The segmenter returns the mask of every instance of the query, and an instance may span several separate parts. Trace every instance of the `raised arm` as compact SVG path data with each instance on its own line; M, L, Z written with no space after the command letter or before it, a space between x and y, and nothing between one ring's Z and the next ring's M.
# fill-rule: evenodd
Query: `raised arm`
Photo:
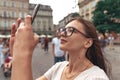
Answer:
M39 40L38 35L34 34L32 30L31 19L31 15L30 17L29 15L25 17L24 23L22 22L20 22L20 24L18 28L17 29L16 31L15 26L17 25L13 24L12 26L11 35L10 46L12 50L11 52L13 53L12 71L12 73L11 80L33 80L32 73L31 63L32 61L32 55L33 51Z

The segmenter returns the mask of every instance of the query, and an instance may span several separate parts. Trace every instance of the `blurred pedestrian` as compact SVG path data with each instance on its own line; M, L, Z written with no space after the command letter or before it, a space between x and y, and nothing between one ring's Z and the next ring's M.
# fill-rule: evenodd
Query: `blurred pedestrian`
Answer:
M0 67L2 67L4 63L4 56L2 52L3 44L3 40L4 39L0 38Z
M107 43L107 42L104 35L102 33L99 35L99 39L101 46L101 47L103 54L105 54L105 50Z
M9 47L9 43L5 42L4 42L2 50L2 52L4 56L4 61L9 54L10 54Z
M58 30L56 31L56 35L52 40L52 51L54 58L54 64L58 62L65 61L65 51L61 50L60 47L60 35L58 34Z
M114 37L111 33L108 38L109 44L109 46L110 50L114 50Z
M41 48L44 49L45 45L44 47L44 37L41 37L40 40L41 44Z
M47 54L48 53L49 47L49 39L46 34L46 37L44 39L44 50Z

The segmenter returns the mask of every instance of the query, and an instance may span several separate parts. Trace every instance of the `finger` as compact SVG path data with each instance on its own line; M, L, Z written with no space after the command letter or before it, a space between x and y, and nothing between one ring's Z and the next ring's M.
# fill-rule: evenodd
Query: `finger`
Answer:
M38 36L35 32L34 34L35 40L38 44L39 42L39 34Z
M32 27L31 22L31 18L33 18L29 15L28 14L25 18L25 26L30 28L31 27L32 29L31 25Z
M18 26L16 27L19 27L21 22L22 22L21 18L18 18L17 21Z
M16 24L14 23L12 24L11 33L11 37L14 37L15 36L16 28Z
M21 22L19 25L19 27L22 27L20 28L24 27L24 22Z

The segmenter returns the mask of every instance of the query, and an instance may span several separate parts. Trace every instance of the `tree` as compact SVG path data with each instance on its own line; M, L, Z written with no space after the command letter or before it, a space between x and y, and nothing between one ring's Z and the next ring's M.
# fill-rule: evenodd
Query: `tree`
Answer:
M78 14L80 13L74 12L76 13L73 13L71 17L73 18L81 16Z
M110 31L120 32L120 22L116 22L115 19L119 19L120 21L120 0L101 0L97 3L96 8L93 13L94 17L93 15L93 22L98 30L100 32L104 33L106 31L112 32Z

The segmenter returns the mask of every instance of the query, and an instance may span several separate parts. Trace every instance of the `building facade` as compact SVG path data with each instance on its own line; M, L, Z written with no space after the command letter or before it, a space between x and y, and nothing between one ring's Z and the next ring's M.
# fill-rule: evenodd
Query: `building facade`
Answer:
M46 34L52 35L54 30L53 24L53 20L52 11L51 7L47 5L43 5L41 3L37 14L33 24L33 29L36 33L41 34L45 34L48 35ZM33 11L34 7L35 9L36 4L30 4L29 7L29 14L32 15Z
M76 13L71 13L66 16L61 20L59 22L58 26L60 27L64 27L67 23L69 21L73 18L75 18L72 16Z
M61 20L59 21L58 28L62 27L66 27L65 26L71 19L76 18L81 16L77 13L75 12L73 13L71 13L66 16Z
M95 9L95 7L99 0L79 0L78 3L79 8L79 12L80 16L84 18L85 19L92 21L92 18L93 14L92 14Z
M12 23L16 23L16 21L19 17L23 19L25 16L29 14L32 15L33 11L34 7L35 9L36 4L29 3L29 0L0 0L0 34L6 34L6 35L10 34L11 30L11 27ZM53 21L52 10L50 6L46 5L44 5L40 4L40 7L36 17L33 24L33 28L34 32L38 33L39 34L52 34L53 32L54 27L53 26Z
M0 0L0 34L10 34L11 27L12 23L15 23L18 17L24 18L23 17L28 14L29 4L29 0Z

